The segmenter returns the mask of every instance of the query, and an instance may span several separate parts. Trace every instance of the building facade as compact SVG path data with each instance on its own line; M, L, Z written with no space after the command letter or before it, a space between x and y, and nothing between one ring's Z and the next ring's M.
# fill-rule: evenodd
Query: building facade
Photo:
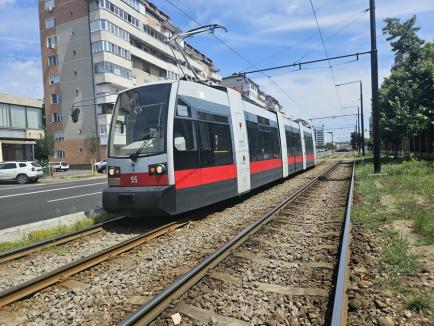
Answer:
M47 127L54 132L56 143L56 159L65 160L72 164L87 164L94 158L105 159L107 141L112 112L117 92L147 82L165 79L177 79L184 75L194 76L180 52L172 49L166 42L169 37L181 31L171 21L169 17L150 2L143 0L39 0L40 28L45 101L46 107ZM221 80L218 70L210 59L187 43L181 44L197 76L217 83ZM73 124L71 114L73 105L81 110L77 122ZM95 143L99 145L95 154Z
M227 87L231 88L235 90L241 94L246 98L250 99L252 101L256 104L264 108L264 110L267 106L266 101L266 94L260 90L258 85L246 76L242 76L235 74L230 76L224 77L221 82L221 85Z
M317 146L323 146L327 144L332 142L330 132L327 132L323 125L322 127L314 127L315 137L315 139Z
M42 101L26 97L21 97L0 93L0 162L14 160L34 160L34 148L35 140L39 139L43 134L42 123Z

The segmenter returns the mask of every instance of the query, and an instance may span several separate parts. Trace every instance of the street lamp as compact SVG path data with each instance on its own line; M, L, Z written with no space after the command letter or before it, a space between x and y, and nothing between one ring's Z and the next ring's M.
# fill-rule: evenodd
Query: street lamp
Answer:
M364 122L363 103L363 85L361 80L356 80L358 81L353 81L345 83L338 84L336 85L337 87L355 83L359 83L360 85L360 104L361 118L361 122L362 140L362 155L365 156L365 146L364 127Z
M336 152L335 151L334 141L333 136L333 132L329 131L327 133L331 134L332 138L332 153Z

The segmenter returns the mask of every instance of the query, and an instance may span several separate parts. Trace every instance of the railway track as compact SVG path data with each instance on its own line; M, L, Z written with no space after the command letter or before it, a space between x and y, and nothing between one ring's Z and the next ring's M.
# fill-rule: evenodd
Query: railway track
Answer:
M4 291L0 295L0 317L13 315L15 319L38 324L44 320L52 322L86 324L92 323L97 317L101 325L110 325L121 320L151 295L158 293L179 276L183 274L208 255L240 230L255 220L259 215L253 207L245 211L247 219L244 221L227 217L227 213L238 208L228 208L224 211L211 214L216 221L212 222L208 219L201 220L199 215L195 221L177 233L170 232L184 226L187 221L179 221L128 240L134 243L116 245L91 255ZM249 201L257 202L261 197L269 204L270 196L284 197L288 190L280 194L274 188L288 189L283 185L278 185L236 205L244 212ZM311 179L321 173L313 169L289 181L289 191L293 192L309 180L309 184L317 181ZM84 313L82 317L73 317L70 309L72 301L79 302L74 310L78 316L83 307L92 307L93 313ZM207 224L214 224L221 219L220 231L215 234L207 232ZM180 262L170 262L170 256L174 250L178 252L176 258ZM159 241L148 241L152 239L170 233ZM19 300L27 296L28 300ZM58 282L59 286L51 286ZM146 246L139 245L148 242ZM108 308L110 312L103 312ZM184 239L184 243L178 241Z
M201 262L123 320L119 325L164 325L171 323L170 319L182 318L182 325L212 324L231 325L269 324L267 325L289 324L320 325L327 324L340 325L345 319L345 291L349 236L349 214L351 207L354 168L353 164L338 162L316 177L294 194L287 198Z
M131 238L116 244L105 249L48 272L0 292L0 307L2 307L35 293L54 284L65 280L69 277L117 256L155 238L172 231L187 224L187 221L179 221L177 222L171 222L162 226L155 228L150 231ZM51 241L45 241L34 246L30 246L16 251L16 255L22 257L26 252L29 253L39 250L54 243L64 243L78 238L78 237L94 233L102 226L98 226L89 228ZM5 259L9 258L13 260L12 256L5 255Z

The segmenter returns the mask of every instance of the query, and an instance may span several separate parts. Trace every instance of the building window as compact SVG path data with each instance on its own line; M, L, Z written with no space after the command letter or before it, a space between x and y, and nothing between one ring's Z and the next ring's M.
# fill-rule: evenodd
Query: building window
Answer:
M57 37L55 36L50 36L48 37L47 38L47 48L56 48L57 46Z
M64 159L65 157L65 151L63 149L60 149L56 150L56 158L60 159Z
M128 22L134 26L138 28L139 28L139 20L134 17L121 9L109 1L105 0L98 0L97 3L100 7L108 9L110 11L122 19Z
M55 27L55 21L54 17L47 17L45 21L46 29L49 29Z
M94 32L103 30L107 31L116 36L128 42L129 42L130 38L130 36L128 32L122 29L116 25L106 20L98 20L91 23L91 32Z
M99 131L100 135L104 135L107 134L107 125L100 125L99 127Z
M56 131L54 134L54 140L57 142L64 141L64 132L62 131Z
M27 128L30 129L41 129L42 125L41 116L41 111L40 109L32 108L28 107L27 109L26 107L27 121Z
M49 84L51 84L51 85L60 83L60 74L56 74L54 75L50 75L49 78Z
M14 105L10 105L10 107L11 127L16 128L26 129L27 125L26 118L26 112L25 107L18 106Z
M60 95L57 93L53 93L55 94L51 94L51 103L54 104L59 104L60 102Z
M76 54L76 50L73 50L72 53L74 57Z
M96 63L95 66L95 73L112 73L119 76L130 79L131 77L131 70L125 68L117 65L110 62L105 61L105 62Z
M9 105L1 103L0 104L0 127L10 127L10 118Z
M77 88L75 91L75 95L78 96L79 95L79 91Z
M48 56L48 66L50 67L58 65L58 56L56 55L52 55L54 56Z
M54 7L54 0L45 0L45 10L49 10L51 11Z
M110 52L125 59L130 60L131 60L131 52L117 45L107 41L99 41L92 43L92 52L94 53L103 52Z
M74 71L74 76L77 76L77 71Z
M52 115L52 122L61 122L62 120L62 116L61 112L54 112Z

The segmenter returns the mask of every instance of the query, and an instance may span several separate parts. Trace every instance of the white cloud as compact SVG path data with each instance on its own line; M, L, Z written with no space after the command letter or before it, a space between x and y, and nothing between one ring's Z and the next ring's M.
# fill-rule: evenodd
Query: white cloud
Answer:
M42 98L43 96L42 71L41 64L39 59L30 59L24 60L12 59L8 59L0 62L0 91L6 93L16 95L27 96L35 98Z

